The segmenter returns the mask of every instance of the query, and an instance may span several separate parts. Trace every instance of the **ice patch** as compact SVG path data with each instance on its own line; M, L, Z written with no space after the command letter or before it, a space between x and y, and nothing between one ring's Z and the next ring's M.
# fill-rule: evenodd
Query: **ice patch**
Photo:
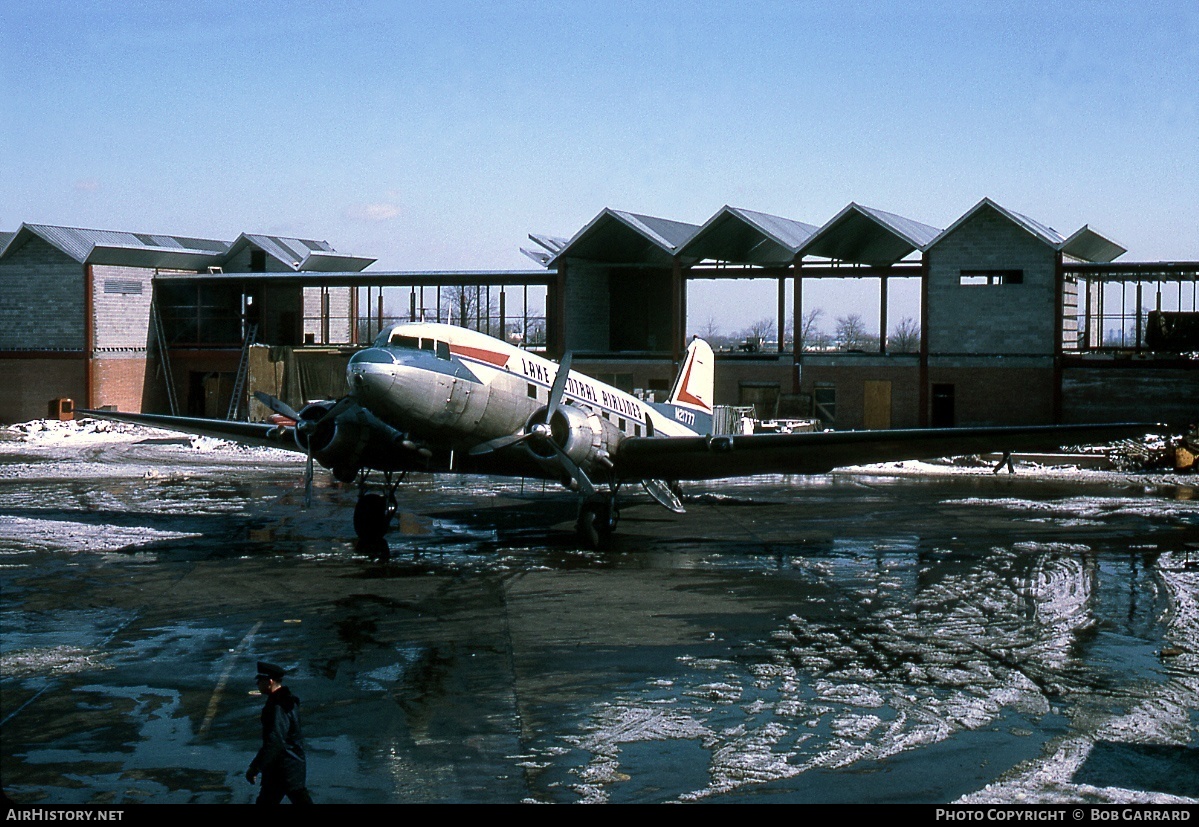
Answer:
M197 533L172 532L142 527L99 526L87 523L0 516L0 541L20 542L23 547L52 551L89 552L108 552L167 541L202 536Z
M0 656L0 672L5 678L69 674L74 674L99 669L110 668L103 663L104 654L98 651L69 646L55 646L57 647L27 649Z

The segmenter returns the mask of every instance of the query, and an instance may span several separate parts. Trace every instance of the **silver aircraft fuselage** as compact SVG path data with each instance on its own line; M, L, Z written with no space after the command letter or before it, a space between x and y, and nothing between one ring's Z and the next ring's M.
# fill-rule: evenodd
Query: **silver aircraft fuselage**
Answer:
M487 441L521 432L547 403L559 368L556 363L487 335L452 325L418 322L393 326L379 334L373 346L353 355L347 368L347 379L351 395L380 419L416 440L449 447L461 453ZM695 436L696 415L683 407L644 401L612 386L570 370L562 400L571 411L575 439L585 437L591 447L575 445L583 470L593 472L595 459L612 454L622 439L633 436Z

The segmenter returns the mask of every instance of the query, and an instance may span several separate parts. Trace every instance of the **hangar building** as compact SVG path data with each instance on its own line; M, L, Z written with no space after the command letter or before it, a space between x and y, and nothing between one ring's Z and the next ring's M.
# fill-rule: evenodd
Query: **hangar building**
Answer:
M532 234L538 268L529 271L377 272L367 270L373 259L339 254L327 242L244 234L230 241L28 225L0 236L0 374L11 392L0 398L0 422L42 417L63 397L88 406L257 419L266 413L248 395L259 387L296 405L344 393L344 359L388 322L422 318L440 318L544 349L551 358L571 350L576 368L630 391L650 395L667 389L689 339L687 288L701 280L769 279L777 284L777 341L751 342L717 353L717 405L753 405L759 418L812 416L841 429L1157 419L1193 423L1199 416L1199 262L1117 262L1125 248L1086 225L1068 236L985 198L944 229L853 202L821 225L725 206L701 226L606 208L569 239ZM871 326L880 333L868 346L816 342L804 334L806 286L846 279L878 285ZM918 336L900 340L890 311L896 284L918 295ZM530 290L544 299L544 317L530 309ZM397 293L408 307L396 312Z

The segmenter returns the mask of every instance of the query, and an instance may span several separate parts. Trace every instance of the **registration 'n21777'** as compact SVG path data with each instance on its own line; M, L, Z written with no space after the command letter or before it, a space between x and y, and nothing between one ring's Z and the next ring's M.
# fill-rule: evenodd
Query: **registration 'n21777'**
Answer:
M692 428L695 424L695 416L692 412L679 408L674 408L674 415L675 419Z

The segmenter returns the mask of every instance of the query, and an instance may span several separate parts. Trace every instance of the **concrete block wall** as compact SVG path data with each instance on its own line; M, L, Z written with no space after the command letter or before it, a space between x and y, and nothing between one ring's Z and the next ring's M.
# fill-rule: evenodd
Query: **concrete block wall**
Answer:
M574 351L605 351L609 350L610 328L609 324L610 304L609 275L606 268L592 267L571 262L566 270L565 293L566 316L565 321L566 349ZM635 301L635 297L630 296L630 301Z
M929 354L997 354L1052 355L1055 350L1055 250L995 210L985 207L927 251ZM1023 270L1022 284L960 285L961 271L1007 270Z
M322 289L318 287L302 287L304 324L303 331L306 336L311 334L317 344L350 342L352 326L350 322L351 298L351 287L332 287L328 289L329 319L327 340L324 335L324 326L322 318Z
M34 236L17 249L10 252L0 264L0 351L72 350L82 352L84 345L84 266L41 239Z
M734 360L723 360L717 356L714 371L714 404L736 406L742 403L741 383L760 384L777 384L781 394L790 394L794 386L795 369L792 360L787 357L781 359L764 361ZM773 411L764 413L766 417L773 416Z
M93 345L98 356L106 352L135 352L144 360L150 334L150 311L153 293L152 280L155 271L151 269L95 265L92 270L92 304L94 339Z

